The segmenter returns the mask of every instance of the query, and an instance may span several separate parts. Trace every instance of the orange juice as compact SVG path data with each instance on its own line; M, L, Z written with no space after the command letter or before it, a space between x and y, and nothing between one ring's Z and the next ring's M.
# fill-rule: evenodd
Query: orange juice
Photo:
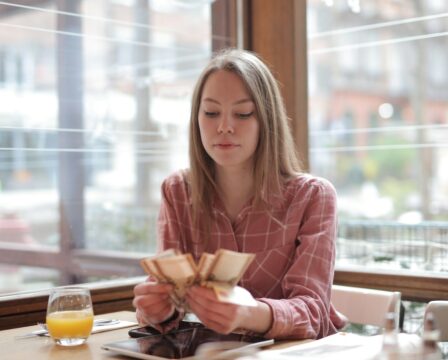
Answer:
M92 311L84 311L63 311L51 313L46 317L46 322L49 333L53 339L74 338L81 338L85 339L89 336L93 326L93 315Z

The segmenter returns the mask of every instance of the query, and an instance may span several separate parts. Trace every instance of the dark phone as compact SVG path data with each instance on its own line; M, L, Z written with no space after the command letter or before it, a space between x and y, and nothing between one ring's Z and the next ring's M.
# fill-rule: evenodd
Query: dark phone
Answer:
M160 335L161 333L156 329L150 326L146 326L144 327L143 327L132 329L128 331L128 335L133 338L137 338L147 336L156 335ZM183 330L187 330L197 328L203 328L204 326L200 323L195 322L181 321L178 328L171 330L178 332Z

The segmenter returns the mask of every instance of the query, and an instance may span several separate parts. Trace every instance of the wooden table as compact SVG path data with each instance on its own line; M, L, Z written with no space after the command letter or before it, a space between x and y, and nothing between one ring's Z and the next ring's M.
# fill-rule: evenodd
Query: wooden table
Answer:
M127 339L128 337L128 332L132 327L125 328L94 334L90 336L85 344L73 347L64 347L55 345L52 339L48 337L37 336L21 339L17 339L14 337L26 334L32 331L40 329L37 325L28 327L0 331L0 358L3 360L49 360L70 360L74 359L79 360L106 359L129 359L127 357L116 355L109 351L102 350L101 346L106 343ZM135 313L127 311L99 315L98 318L113 318L130 321L135 321ZM289 341L277 343L269 348L276 348L295 345L302 341Z
M59 359L68 360L75 359L80 360L103 359L122 359L125 357L112 356L112 353L101 349L101 345L109 342L123 340L128 338L128 332L132 327L118 329L90 335L86 343L80 346L68 347L56 346L52 339L48 337L38 336L20 339L16 339L15 337L40 329L37 325L28 327L0 331L0 358L3 360L38 360ZM99 315L98 318L114 318L122 320L135 321L135 313L127 311Z

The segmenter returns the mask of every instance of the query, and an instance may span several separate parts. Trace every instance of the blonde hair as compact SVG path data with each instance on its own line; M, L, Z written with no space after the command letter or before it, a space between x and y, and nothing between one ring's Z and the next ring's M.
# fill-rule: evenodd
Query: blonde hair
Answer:
M254 206L266 206L267 196L273 193L279 193L285 180L290 178L302 171L295 149L288 123L288 119L282 97L277 82L268 67L255 54L248 51L235 49L227 49L216 54L211 60L198 79L193 93L190 120L189 147L190 165L189 180L191 195L192 217L199 230L209 233L212 217L212 205L214 194L219 193L215 178L215 169L214 162L207 153L202 143L198 121L198 117L203 89L208 77L213 73L219 70L229 71L237 75L244 83L255 105L256 113L259 124L259 140L254 156Z

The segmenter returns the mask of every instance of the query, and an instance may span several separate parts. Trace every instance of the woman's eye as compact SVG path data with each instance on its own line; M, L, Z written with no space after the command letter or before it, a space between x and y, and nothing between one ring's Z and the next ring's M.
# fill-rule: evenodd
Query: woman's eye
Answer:
M246 119L251 117L253 114L253 112L250 112L246 113L237 113L237 116L242 119Z
M217 112L210 111L206 111L204 112L207 117L216 117L220 114Z

